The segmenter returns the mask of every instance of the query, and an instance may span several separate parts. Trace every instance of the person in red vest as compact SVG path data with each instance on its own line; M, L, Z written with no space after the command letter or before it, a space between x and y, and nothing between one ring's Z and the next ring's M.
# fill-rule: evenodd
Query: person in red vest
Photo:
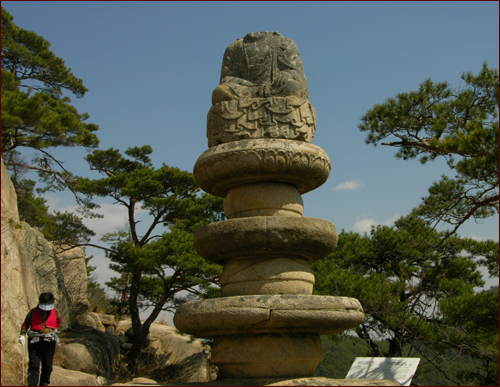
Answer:
M39 304L34 308L29 311L21 328L21 334L19 341L23 346L25 343L25 335L28 334L28 351L29 355L28 378L28 386L42 386L49 385L53 366L56 341L59 346L58 329L61 323L61 318L60 314L54 306L55 298L52 293L42 293L39 297ZM40 376L40 362L42 367L42 371Z

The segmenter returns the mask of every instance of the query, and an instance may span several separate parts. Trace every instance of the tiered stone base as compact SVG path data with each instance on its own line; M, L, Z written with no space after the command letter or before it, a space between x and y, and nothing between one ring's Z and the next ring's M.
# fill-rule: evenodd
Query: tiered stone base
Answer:
M213 338L212 361L218 367L223 378L252 378L251 385L258 385L255 378L282 378L312 376L318 364L324 357L320 335L341 333L362 323L364 319L362 307L357 300L344 297L313 296L314 275L310 263L325 257L333 251L338 241L337 229L332 222L303 216L303 203L301 195L318 187L327 180L332 165L327 155L321 148L306 142L292 140L285 134L296 133L288 127L282 136L263 136L272 138L248 138L247 133L237 133L236 138L229 136L225 126L219 123L215 127L226 134L215 142L220 144L212 147L200 156L193 171L196 180L204 191L225 198L224 207L227 219L197 229L194 238L194 248L204 258L224 266L220 282L224 298L190 302L178 307L174 319L175 326L183 332L202 338Z
M231 378L272 377L282 376L287 377L312 375L317 366L324 356L319 334L333 334L358 325L363 321L364 316L360 303L355 299L344 297L314 296L306 295L246 295L191 302L179 306L174 318L174 324L184 332L203 338L215 338L212 353L212 362L217 364L223 376Z

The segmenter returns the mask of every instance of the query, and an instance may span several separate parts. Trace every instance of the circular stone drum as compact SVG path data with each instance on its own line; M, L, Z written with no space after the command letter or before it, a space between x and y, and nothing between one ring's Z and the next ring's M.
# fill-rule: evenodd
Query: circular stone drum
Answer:
M237 258L279 257L302 258L312 262L322 259L332 252L338 243L338 234L334 224L326 220L316 218L304 217L264 216L255 216L243 218L234 218L200 227L196 230L194 238L194 247L201 256L215 263L224 264L227 260Z
M221 337L215 339L211 354L211 361L218 366L223 378L247 378L280 377L288 376L292 377L309 376L313 375L318 363L324 359L322 344L318 333L306 333L304 334L276 334L248 335L232 337Z
M242 295L273 294L296 294L311 295L315 281L314 274L310 264L306 259L281 257L277 258L267 258L233 259L226 262L220 279L220 284L222 288L222 293L224 297Z
M210 148L199 157L194 167L193 173L196 181L204 191L219 197L225 197L231 188L238 187L246 184L264 182L280 182L295 185L301 195L322 185L328 178L331 168L331 163L325 151L316 145L299 141L268 138L236 141L222 144Z
M260 377L305 376L312 375L318 364L323 358L323 352L319 334L335 334L357 326L364 321L364 314L361 305L356 299L344 297L294 295L248 295L189 302L179 306L174 317L174 325L183 332L204 338L215 338L212 353L212 362L218 366L224 376L229 378Z
M353 298L345 297L302 295L247 295L188 302L180 305L177 309L174 319L175 326L183 332L204 338L250 334L279 333L305 333L336 334L348 329L356 327L364 321L364 314L360 302Z

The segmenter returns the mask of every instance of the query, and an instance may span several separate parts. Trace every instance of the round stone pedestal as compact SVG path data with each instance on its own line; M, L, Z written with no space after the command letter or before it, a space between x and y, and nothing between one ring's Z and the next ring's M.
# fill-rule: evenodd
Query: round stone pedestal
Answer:
M294 101L277 97L268 100L230 101L214 105L209 116L209 143L211 147L200 156L194 167L193 174L200 187L208 193L224 198L224 209L227 219L197 228L194 237L194 247L201 257L224 266L220 281L223 298L189 302L178 306L173 322L180 331L201 338L214 338L211 359L219 368L224 378L279 378L312 376L323 355L320 334L336 334L357 326L364 320L364 314L359 301L345 297L313 296L314 275L311 267L312 263L329 255L337 246L338 234L334 224L326 220L302 216L304 207L301 195L320 187L327 179L332 167L325 150L304 140L311 141L313 133L297 129L303 124L309 123L307 110L292 110ZM254 115L266 113L267 121ZM286 117L286 122L275 117ZM240 120L250 119L244 125Z
M226 262L220 280L223 296L251 295L260 294L298 294L311 295L315 281L313 272L310 264L307 259L281 257L277 258L272 257L270 258L260 258L232 259Z
M265 183L259 183L247 184L231 189L225 198L224 203L224 211L227 219L254 216L285 216L300 217L303 213L303 200L297 188L293 185L284 183L267 182Z
M265 216L252 216L254 217L234 218L200 227L196 230L194 238L194 246L197 252L204 258L216 263L223 264L232 258L285 257L303 258L311 262L324 258L333 251L338 241L338 236L336 228L333 223L322 219L305 217Z
M304 142L279 139L262 138L225 143L210 148L201 155L194 166L193 173L196 181L204 191L225 198L230 189L252 183L273 182L280 182L294 185L302 195L322 185L328 178L331 168L331 163L325 151L318 146Z
M358 300L346 297L299 295L245 295L219 298L188 302L179 306L174 317L174 324L181 331L202 338L211 338L227 336L233 337L247 334L284 333L305 333L336 334L357 326L364 321L364 312Z
M345 297L301 295L288 295L256 295L236 296L188 302L179 306L174 317L174 324L181 331L202 338L215 338L212 353L212 362L218 366L225 377L232 378L289 377L312 376L316 367L323 357L322 347L319 335L340 333L347 329L356 327L365 319L361 305L356 299Z
M319 363L324 357L320 336L316 333L308 333L304 334L268 334L220 337L215 339L212 350L211 359L218 366L223 377L231 378L262 377L279 377L286 376L295 377L312 375Z

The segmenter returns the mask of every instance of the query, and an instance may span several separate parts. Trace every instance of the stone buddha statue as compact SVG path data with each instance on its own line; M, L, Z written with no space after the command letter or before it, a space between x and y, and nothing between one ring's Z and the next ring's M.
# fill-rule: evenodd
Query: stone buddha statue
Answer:
M283 138L301 141L311 142L314 136L316 119L314 109L309 100L307 83L300 55L296 43L276 32L253 32L229 45L225 52L222 65L220 83L212 93L212 105L207 118L207 134L209 147L227 142L253 138Z
M308 99L307 83L302 63L297 46L292 40L283 36L277 32L255 32L235 41L226 49L223 60L220 84L214 91L212 97L213 104L223 101L228 101L243 98L285 97L294 96L304 99Z

